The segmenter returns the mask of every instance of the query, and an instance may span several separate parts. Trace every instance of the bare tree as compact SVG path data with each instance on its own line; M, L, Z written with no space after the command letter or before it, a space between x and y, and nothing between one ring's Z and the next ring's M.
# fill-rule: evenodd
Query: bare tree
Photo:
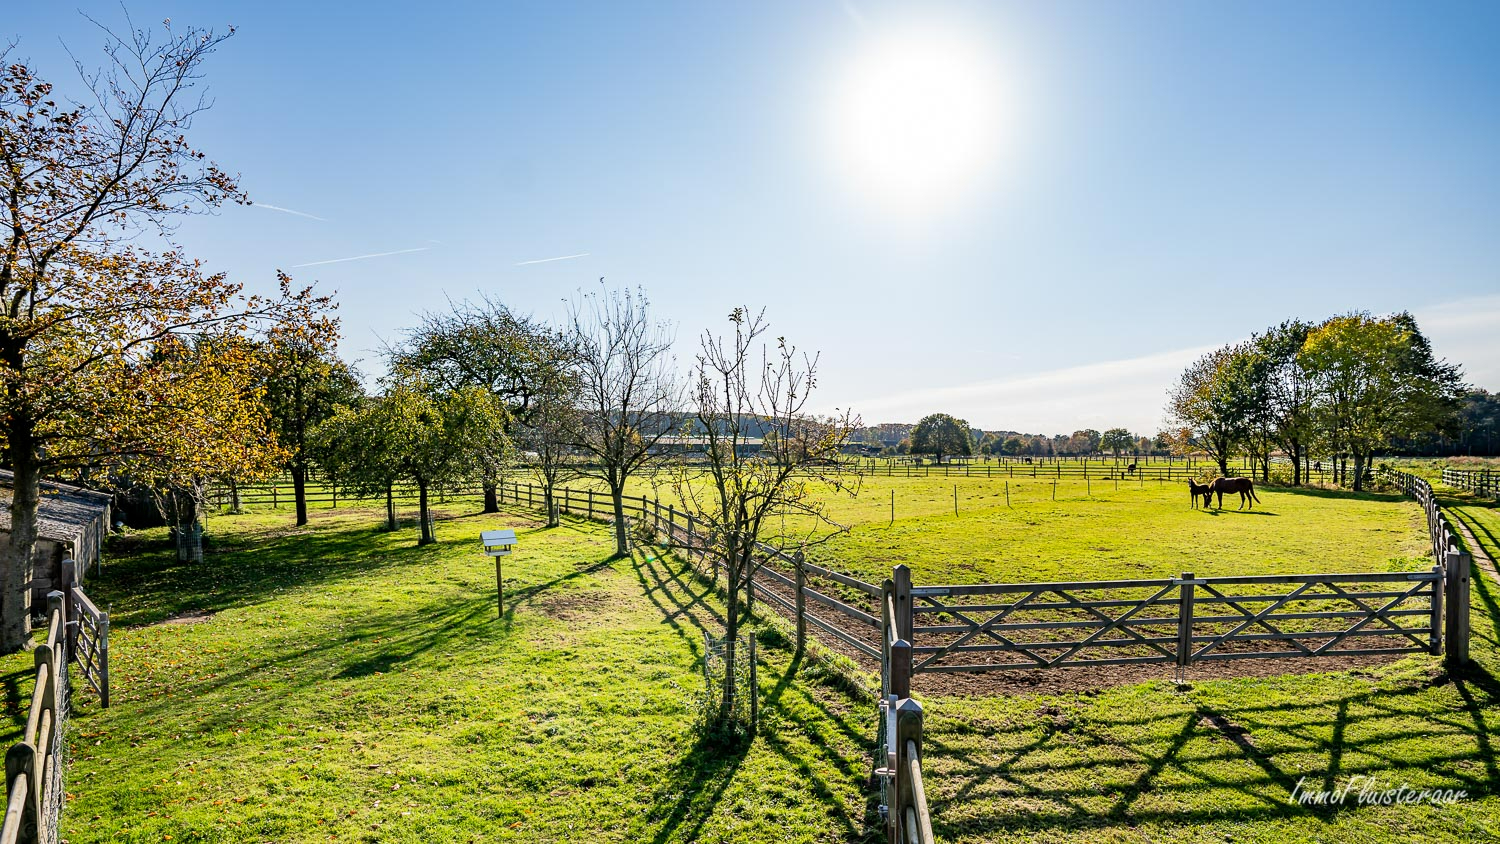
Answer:
M812 493L829 490L857 495L858 473L845 473L838 456L860 422L847 412L832 418L814 416L805 410L816 383L817 356L802 355L783 338L776 338L774 352L761 342L768 329L763 310L752 317L745 308L737 308L728 316L735 329L729 338L705 332L691 372L691 395L696 413L695 432L702 439L706 469L679 462L672 487L686 510L706 526L710 552L722 559L726 574L725 670L717 717L721 725L734 714L736 641L753 588L752 579L763 558L757 551L762 542L804 550L847 529L830 520L824 499ZM762 450L754 450L754 433L775 434L762 437Z
M573 352L572 367L578 391L578 418L572 444L587 458L582 471L604 483L612 498L617 555L629 553L623 501L626 483L656 459L657 445L672 432L681 394L671 353L673 337L668 325L652 318L644 291L601 291L580 295L570 304L567 331Z

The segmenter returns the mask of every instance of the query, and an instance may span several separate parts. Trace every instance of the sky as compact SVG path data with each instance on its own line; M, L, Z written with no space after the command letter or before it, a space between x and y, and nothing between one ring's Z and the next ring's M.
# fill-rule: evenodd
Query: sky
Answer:
M816 405L855 409L870 425L947 411L981 428L1046 433L1118 426L1154 433L1170 383L1195 356L1290 318L1319 320L1338 313L1412 311L1442 357L1461 363L1470 383L1500 390L1500 51L1500 3L1047 3L764 0L754 3L126 2L136 26L238 28L204 68L213 107L192 126L191 141L235 174L255 204L184 220L174 237L187 251L253 289L270 289L278 268L337 296L345 354L373 378L383 372L382 352L424 313L485 294L540 319L559 320L580 288L644 287L655 312L675 326L683 362L705 330L722 331L733 306L766 307L774 333L821 355ZM126 18L116 0L1 1L0 39L65 93L78 90L69 51L87 66L101 62L103 37L82 14L122 29Z

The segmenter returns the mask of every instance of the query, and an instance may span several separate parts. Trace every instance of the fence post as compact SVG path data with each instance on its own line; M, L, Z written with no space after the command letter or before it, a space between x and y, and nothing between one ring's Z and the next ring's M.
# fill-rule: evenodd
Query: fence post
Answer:
M1446 666L1451 673L1466 666L1469 660L1469 630L1470 554L1451 548L1447 556L1447 575L1445 579L1447 612L1446 636L1447 648Z
M1182 572L1180 580L1177 656L1177 664L1179 672L1179 684L1182 680L1181 672L1189 666L1192 654L1192 635L1194 604L1194 572Z
M19 826L20 832L16 840L27 844L37 841L37 828L39 820L34 809L35 803L34 796L40 784L37 775L37 751L31 743L23 741L10 747L5 754L6 796L14 793L16 780L24 775L27 780L27 796L22 808Z
M1443 651L1443 636L1445 577L1443 564L1435 564L1431 570L1434 576L1432 596L1430 600L1429 643L1429 652L1433 655L1441 655Z
M805 597L806 574L803 567L804 557L803 552L799 551L794 554L795 598L796 632L796 653L804 653L806 634Z
M910 694L910 684L913 664L912 647L911 579L909 568L904 565L898 565L893 568L892 587L895 633L895 640L890 647L890 693L899 698L908 698Z
M925 807L915 792L916 783L911 774L913 763L920 764L922 750L923 712L921 705L907 696L896 705L896 726L895 745L896 759L895 798L892 813L896 819L897 841L931 841L930 824ZM913 821L917 828L912 830Z
M758 701L759 695L757 666L756 661L756 640L753 630L749 636L748 649L749 667L750 719L752 732L758 728Z
M588 491L588 519L593 520L595 514L594 499L595 492L591 487Z
M73 559L64 559L61 564L62 568L62 579L61 588L65 607L72 607L76 599L75 590L79 589L77 565ZM64 627L66 647L66 654L65 659L72 660L76 658L76 650L78 631L78 624ZM72 612L66 615L71 616Z

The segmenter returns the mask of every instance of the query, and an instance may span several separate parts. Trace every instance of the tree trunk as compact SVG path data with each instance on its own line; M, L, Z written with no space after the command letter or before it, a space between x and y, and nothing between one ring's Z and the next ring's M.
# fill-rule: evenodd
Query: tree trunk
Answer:
M296 525L301 526L308 524L306 493L306 477L307 473L306 466L299 461L292 463L291 472L293 482L296 514Z
M547 515L547 528L553 528L558 527L560 522L557 511L555 507L555 499L553 486L549 484L544 484L543 489L545 511Z
M230 513L237 514L241 512L241 506L240 493L237 481L230 477L229 483L231 498L231 508Z
M615 523L614 530L616 541L616 555L621 556L628 555L628 536L625 523L622 488L612 487L611 492Z
M1363 491L1363 480L1365 461L1365 454L1359 451L1354 451L1354 477L1352 485L1353 491L1358 492Z
M1295 488L1302 485L1302 456L1299 442L1295 441L1289 442L1289 449L1293 470L1292 484Z
M388 483L386 487L386 529L393 532L397 530L397 523L393 495L393 484Z
M499 505L496 482L487 480L482 486L484 503L482 512L489 514L499 512Z
M33 558L36 542L40 471L34 460L32 430L25 419L12 418L10 426L10 448L14 478L11 508L11 528L0 564L0 652L8 654L23 650L30 640L30 582L33 576Z
M419 499L419 523L420 527L419 546L436 542L430 519L428 504L428 485L426 481L418 479Z

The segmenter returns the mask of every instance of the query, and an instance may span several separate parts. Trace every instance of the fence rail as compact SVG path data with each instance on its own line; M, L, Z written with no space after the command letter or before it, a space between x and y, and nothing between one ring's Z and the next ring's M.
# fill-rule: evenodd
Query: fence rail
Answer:
M5 758L7 802L3 825L0 829L0 844L31 844L56 842L58 818L63 804L64 728L68 717L69 689L67 673L67 603L63 591L53 591L48 594L47 634L45 641L34 649L34 685L26 724L20 741L8 749Z

